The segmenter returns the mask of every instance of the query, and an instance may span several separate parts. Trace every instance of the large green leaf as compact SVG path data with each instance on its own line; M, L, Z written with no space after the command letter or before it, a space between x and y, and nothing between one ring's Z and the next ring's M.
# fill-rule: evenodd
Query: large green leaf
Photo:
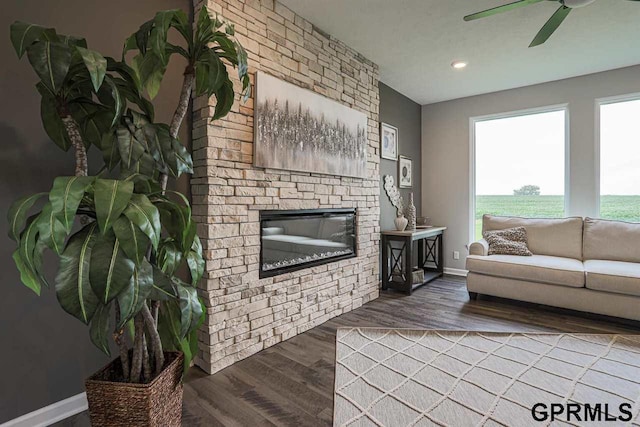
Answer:
M135 164L145 152L145 146L137 137L136 132L125 126L119 126L116 132L118 143L118 147L123 166L127 168L132 168Z
M150 147L155 155L156 160L164 171L169 170L174 177L178 177L183 173L193 173L193 163L191 155L185 147L176 139L171 137L168 126L160 124L155 124L151 130L149 125L145 130Z
M144 55L142 53L134 56L132 63L132 67L135 71L138 78L141 83L142 87L146 89L150 98L153 99L157 94L167 66L156 56L152 54Z
M159 246L157 258L157 261L162 271L171 276L175 274L183 260L183 252L180 247L179 244L172 239L164 239Z
M126 63L116 61L112 58L107 57L107 69L115 74L119 75L122 78L115 78L114 81L117 86L119 91L123 97L139 107L142 112L152 121L154 117L154 105L141 95L143 87L135 70L127 65Z
M94 178L88 177L68 176L70 177L57 177L54 182L51 192L49 194L49 200L51 204L53 214L60 220L68 234L73 226L76 213L84 195L88 188L92 185Z
M37 85L40 89L42 95L41 100L41 119L44 128L48 136L62 149L67 152L71 146L71 142L63 123L58 113L56 101L40 81Z
M170 299L161 303L158 320L158 331L160 335L163 349L169 351L175 351L180 349L180 343L184 337L180 337L181 329L181 313L178 300L174 299Z
M160 239L161 228L160 215L158 210L144 194L134 194L131 198L129 205L124 212L124 215L144 233L149 238L152 243L153 247L157 249Z
M198 298L196 288L188 286L184 286L179 284L175 287L178 293L181 316L180 325L181 323L180 334L180 338L183 339L188 333L190 331L196 328L202 314L202 307Z
M224 82L222 86L215 94L217 101L212 121L223 117L227 115L233 106L235 95L232 82L229 80Z
M199 96L205 94L209 97L221 88L225 81L230 80L225 66L213 49L206 49L201 55L195 66L196 70L196 94Z
M17 242L19 239L20 234L26 222L28 212L38 199L48 194L43 192L21 198L15 201L9 208L7 217L9 224L9 229L8 234L11 239Z
M104 87L99 92L100 98L107 104L113 107L112 121L110 125L112 127L116 125L123 113L126 103L122 96L120 92L120 87L117 80L113 78L109 74L105 78L106 87L109 88L108 92ZM110 93L111 99L107 101L104 95L106 92Z
M145 261L140 264L134 271L128 287L123 290L118 296L118 302L121 312L121 320L118 328L122 327L127 321L135 316L141 309L149 295L153 287L153 272L151 264Z
M59 93L68 72L72 57L70 47L62 43L46 41L37 41L28 48L27 53L30 62L34 70L38 75L45 86L53 93Z
M96 310L90 325L90 336L92 343L108 356L110 356L109 339L111 335L110 320L110 311L111 305L104 305L100 304Z
M107 232L115 221L127 207L132 196L134 187L133 182L129 181L102 179L96 179L94 186L94 195L96 214L98 223L103 234Z
M189 152L176 138L172 138L172 154L167 157L172 157L174 160L169 163L171 169L174 176L179 177L182 173L186 173L193 174L193 163L192 158Z
M116 137L115 132L104 134L100 142L100 150L102 151L103 159L105 165L109 170L113 170L120 161L120 155L117 141Z
M90 75L94 90L98 91L101 86L106 74L107 66L107 61L100 53L82 47L76 46L76 49L80 55Z
M38 219L38 229L40 241L53 250L56 254L62 254L64 247L64 241L68 233L67 229L57 217L49 201L44 207Z
M100 147L103 136L111 132L111 125L114 115L113 110L107 107L95 103L91 102L74 102L71 106L72 115L80 126L84 144L88 147L92 144Z
M23 284L31 289L39 296L42 284L48 285L41 270L42 266L42 250L45 246L38 243L38 225L39 213L30 217L27 221L27 225L20 236L18 249L13 253L13 258L20 273L21 280Z
M202 253L202 246L200 240L198 236L194 236L193 244L192 249L188 252L187 257L187 264L189 268L193 286L196 286L198 282L201 278L204 273L205 266L205 262Z
M150 299L157 301L165 301L177 298L176 293L171 280L164 272L155 266L153 266L153 287L149 296Z
M166 64L168 61L166 49L167 47L167 37L170 26L174 16L179 10L166 10L156 13L154 20L154 24L149 35L149 43L151 48L151 52L159 58L162 63Z
M89 278L91 255L98 233L96 222L92 222L70 238L65 249L60 258L59 270L56 279L56 292L58 300L63 309L86 324L90 322L99 304L98 298L91 287Z
M19 58L23 56L29 46L33 43L38 40L46 28L40 26L19 21L15 21L10 28L10 36L12 44Z
M121 243L122 248L126 255L138 265L144 260L149 246L149 241L147 236L130 220L126 216L121 216L113 223L113 229L117 238Z
M177 242L182 251L185 256L192 247L193 241L196 234L196 226L191 217L191 210L188 199L179 192L168 190L167 193L171 193L181 198L182 204L177 203L165 197L153 201L159 208L163 226L167 231L173 240Z
M112 231L111 231L96 238L96 242L91 254L90 276L90 283L92 288L103 304L107 303L117 296L120 292L128 286L134 271L135 264L132 260L128 258L122 249L121 244Z
M184 367L185 373L190 368L192 359L197 355L199 339L198 338L198 330L205 320L206 314L206 309L202 300L203 299L199 299L201 307L201 315L196 325L180 342L180 349L184 354Z

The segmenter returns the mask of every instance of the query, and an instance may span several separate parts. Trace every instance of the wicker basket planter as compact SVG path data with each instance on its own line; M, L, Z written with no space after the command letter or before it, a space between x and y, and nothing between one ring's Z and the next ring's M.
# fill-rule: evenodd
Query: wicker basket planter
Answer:
M157 426L168 427L181 425L183 387L182 380L184 357L182 353L176 352L165 352L165 368L157 377L147 384L139 384L116 381L122 371L119 358L114 360L106 366L86 380L85 385L88 399L90 420L93 427L100 426Z

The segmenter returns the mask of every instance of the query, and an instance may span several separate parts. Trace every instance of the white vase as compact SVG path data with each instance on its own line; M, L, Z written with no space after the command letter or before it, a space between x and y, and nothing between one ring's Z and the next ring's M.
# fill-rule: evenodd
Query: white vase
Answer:
M401 214L396 217L394 221L395 222L395 226L398 231L404 231L407 226L408 222L407 218L406 218Z

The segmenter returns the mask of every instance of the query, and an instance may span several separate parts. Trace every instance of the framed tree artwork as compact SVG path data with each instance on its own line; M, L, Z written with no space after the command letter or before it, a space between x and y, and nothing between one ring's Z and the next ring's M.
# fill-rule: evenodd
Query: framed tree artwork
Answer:
M398 129L395 127L385 123L381 123L381 157L385 159L392 160L398 160Z
M399 178L398 180L400 188L412 188L412 161L410 158L403 156L399 156Z
M367 132L368 119L365 114L314 92L297 86L262 72L257 72L256 76L254 165L258 167L309 172L363 178L367 177L367 149L368 145Z

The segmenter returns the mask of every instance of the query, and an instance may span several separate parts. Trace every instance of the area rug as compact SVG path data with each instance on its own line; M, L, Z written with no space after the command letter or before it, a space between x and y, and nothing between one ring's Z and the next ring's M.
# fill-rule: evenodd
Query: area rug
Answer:
M605 425L640 425L640 335L524 333L507 333L363 328L342 328L337 331L334 426L489 426L592 425L599 420Z

